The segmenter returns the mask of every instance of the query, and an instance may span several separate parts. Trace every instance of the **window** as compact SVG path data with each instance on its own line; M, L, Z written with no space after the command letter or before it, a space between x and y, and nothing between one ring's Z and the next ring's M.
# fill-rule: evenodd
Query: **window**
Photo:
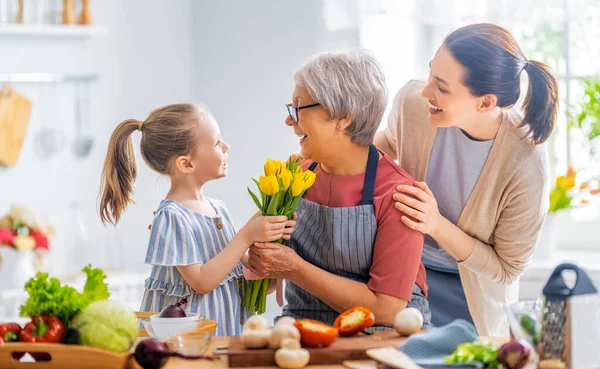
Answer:
M597 0L486 0L480 1L472 0L360 0L360 44L372 50L381 62L387 77L391 98L408 79L415 78L425 79L428 72L428 63L447 34L462 25L480 22L491 22L507 28L515 37L529 59L541 60L550 66L559 80L560 104L559 120L552 136L548 143L551 165L551 178L564 173L568 165L574 166L580 173L581 178L600 177L600 141L588 139L591 127L587 126L582 129L567 129L570 121L569 113L576 115L584 95L584 85L582 80L591 80L600 73L600 4ZM594 247L595 240L594 231L600 218L600 199L594 198L590 204L571 211L568 235L565 231L559 245L569 246ZM600 87L596 98L600 100Z

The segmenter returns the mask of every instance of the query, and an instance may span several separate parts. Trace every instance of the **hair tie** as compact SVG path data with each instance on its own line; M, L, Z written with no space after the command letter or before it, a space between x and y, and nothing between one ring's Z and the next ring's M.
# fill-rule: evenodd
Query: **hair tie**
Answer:
M142 127L144 122L140 120L138 124L139 124L138 127L138 131L142 131Z
M526 60L524 66L522 67L521 72L528 69L529 65L530 66L532 62L531 60Z

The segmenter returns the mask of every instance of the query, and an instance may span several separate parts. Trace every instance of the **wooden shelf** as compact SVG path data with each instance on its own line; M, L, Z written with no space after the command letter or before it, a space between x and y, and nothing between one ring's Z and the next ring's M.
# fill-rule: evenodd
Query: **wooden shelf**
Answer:
M82 38L80 39L96 36L102 36L108 34L108 30L102 27L94 26L68 25L49 25L27 24L2 24L0 27L0 36L16 36L39 37L62 38Z

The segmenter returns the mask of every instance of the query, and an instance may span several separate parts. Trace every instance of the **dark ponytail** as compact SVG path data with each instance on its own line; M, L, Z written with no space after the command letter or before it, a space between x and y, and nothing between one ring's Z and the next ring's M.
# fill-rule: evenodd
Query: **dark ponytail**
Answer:
M529 78L529 86L523 106L524 118L520 126L527 126L529 135L534 144L540 144L547 140L551 133L556 120L558 107L558 89L556 80L547 65L537 61L529 61L513 37L505 28L491 24L484 23L465 26L448 35L443 44L463 67L465 71L463 82L474 96L482 96L488 94L497 95L497 106L503 108L511 107L517 102L520 96L520 74L525 70Z
M524 117L523 124L527 124L529 128L529 132L535 144L540 144L547 140L553 130L554 124L557 118L558 102L558 87L557 82L546 64L536 61L531 60L526 63L525 71L528 75L529 85L526 97L523 104Z

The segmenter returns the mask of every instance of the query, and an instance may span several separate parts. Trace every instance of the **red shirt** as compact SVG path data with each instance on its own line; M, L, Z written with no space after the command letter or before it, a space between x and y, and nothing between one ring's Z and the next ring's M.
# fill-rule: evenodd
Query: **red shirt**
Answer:
M413 289L415 282L427 296L426 273L421 260L424 238L423 234L408 227L400 220L404 214L394 207L395 202L392 197L396 191L396 187L401 184L412 185L414 178L399 166L386 155L381 152L382 156L379 160L375 183L373 203L377 225L377 231L374 242L373 259L368 286L372 291L387 294L407 301L411 301ZM313 202L331 207L350 207L359 206L361 201L365 173L348 176L339 176L326 173L319 165L314 171L318 173L315 183L306 193L304 198ZM312 162L305 160L301 163L305 170Z

